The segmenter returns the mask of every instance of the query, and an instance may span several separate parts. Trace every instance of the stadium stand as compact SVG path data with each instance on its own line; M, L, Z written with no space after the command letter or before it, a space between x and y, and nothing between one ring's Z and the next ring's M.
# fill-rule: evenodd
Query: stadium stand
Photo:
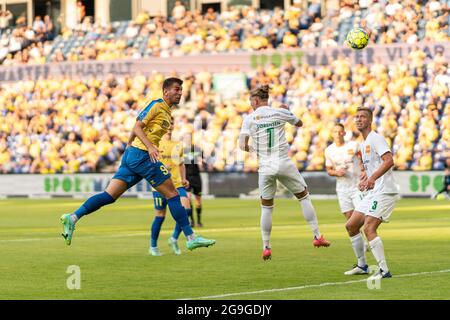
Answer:
M203 15L196 11L175 10L172 18L151 17L144 11L132 21L114 22L110 25L103 25L86 16L72 31L64 27L54 41L44 44L45 50L35 49L33 57L28 54L28 42L39 42L43 39L53 39L51 21L46 17L43 24L40 17L36 17L31 31L24 27L9 30L12 34L4 36L13 43L7 53L3 50L0 59L5 58L4 64L21 63L36 63L87 60L109 60L125 58L136 59L150 56L165 57L196 54L260 50L274 48L288 48L329 47L342 45L349 30L356 24L371 30L371 42L381 44L400 42L412 44L422 41L449 41L449 6L436 0L427 2L423 7L414 0L393 0L386 2L373 4L370 11L365 6L354 0L343 0L338 8L331 8L326 15L321 15L320 4L312 1L308 10L303 10L299 4L295 3L287 10L276 9L272 11L243 7L232 7L220 14L210 11ZM34 34L25 36L27 44L15 45L16 39L27 31Z
M380 131L394 147L397 169L427 170L442 169L444 158L450 156L449 87L450 80L448 63L440 54L426 64L424 51L414 50L404 61L391 65L376 63L370 66L352 65L345 57L340 57L330 65L314 68L307 65L296 67L288 63L279 69L273 66L247 74L250 87L268 83L272 85L273 105L288 103L293 112L307 124L302 128L288 127L287 132L291 155L301 170L324 170L323 151L329 141L332 124L338 120L346 125L349 140L358 137L352 119L358 105L375 106L376 123ZM79 79L53 79L2 84L0 88L0 171L4 173L23 173L86 172L109 171L116 165L124 148L138 111L146 101L158 97L164 75L156 73L150 77L140 76L117 78L83 80ZM214 91L212 81L213 75L205 71L195 74L180 75L185 81L182 107L174 112L177 133L180 138L193 133L194 143L202 148L209 171L256 171L256 159L248 158L244 163L238 156L236 143L243 116L251 110L246 93L237 98L222 101L218 93Z
M356 23L372 30L371 39L377 43L390 43L397 41L413 44L419 41L444 41L449 39L448 5L434 0L421 7L413 0L375 3L370 11L352 1L346 0L322 17L320 5L314 0L305 12L295 5L286 11L278 9L272 11L233 7L219 15L210 9L205 15L184 10L178 4L171 18L151 17L143 11L132 21L115 22L103 27L86 16L73 30L65 29L55 39L51 20L36 17L32 27L27 29L25 21L18 21L16 28L9 28L4 20L0 19L1 32L0 51L4 65L85 60L105 60L235 51L316 46L323 47L335 46L345 41L342 37ZM330 139L331 126L337 121L344 123L348 132L347 139L356 139L358 135L352 121L357 105L375 106L376 125L393 147L397 170L421 170L442 169L446 158L450 157L450 69L442 53L436 55L432 61L427 61L425 52L417 49L395 64L352 65L345 57L339 57L329 65L312 68L305 64L298 67L286 62L280 69L272 65L246 74L249 89L262 84L271 84L274 106L287 103L306 125L301 129L290 127L286 130L291 153L300 170L324 170L323 152ZM117 165L138 111L147 100L158 97L164 75L156 73L149 77L138 75L130 77L85 80L73 78L18 82L0 85L0 173L110 172ZM224 101L213 88L213 74L203 71L198 73L179 75L185 80L182 107L175 112L176 132L182 138L193 134L193 141L204 151L206 171L256 171L257 160L245 154L245 163L238 154L236 142L243 117L250 111L247 94Z
M21 17L16 22L16 27L10 28L6 22L0 23L5 27L1 27L0 49L0 59L3 65L8 65L28 63L33 64L41 64L46 62L46 55L49 54L52 49L53 45L52 41L55 35L53 24L49 16L45 16L43 21L40 16L36 16L31 28L26 26L26 21ZM3 16L8 13L2 13Z

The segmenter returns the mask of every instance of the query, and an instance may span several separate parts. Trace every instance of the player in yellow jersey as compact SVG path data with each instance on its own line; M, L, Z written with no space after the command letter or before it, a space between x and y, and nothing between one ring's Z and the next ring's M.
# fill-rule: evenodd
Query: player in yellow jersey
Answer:
M173 120L170 129L160 142L159 151L161 161L170 172L172 176L172 180L179 193L183 207L185 208L188 216L192 216L192 211L185 187L187 187L189 183L186 178L186 171L184 163L184 155L182 142L172 141ZM152 223L151 230L151 240L149 253L154 256L160 256L161 254L157 244L158 237L166 214L167 200L162 194L155 190L153 192L155 213L155 217ZM169 244L176 255L182 254L177 241L182 230L177 223L169 242Z
M63 214L60 219L63 226L63 236L67 245L70 246L76 222L82 217L99 209L103 206L114 202L127 190L143 179L147 180L155 189L165 197L172 215L183 231L188 240L186 245L189 250L201 247L207 247L214 244L215 240L205 239L195 235L190 225L186 211L182 205L179 194L173 183L168 169L159 160L158 146L162 136L170 129L171 121L171 110L179 104L182 94L182 87L183 81L177 78L168 78L162 83L163 98L151 101L138 115L127 147L122 157L121 165L103 193L97 194L91 197L72 214Z

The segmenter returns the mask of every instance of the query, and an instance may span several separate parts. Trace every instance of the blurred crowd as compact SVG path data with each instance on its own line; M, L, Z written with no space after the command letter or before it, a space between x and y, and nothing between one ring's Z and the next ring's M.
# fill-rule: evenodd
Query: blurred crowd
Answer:
M371 42L382 44L400 42L412 44L424 41L449 41L449 5L447 1L429 0L337 0L328 2L327 12L321 7L320 0L311 0L305 10L300 1L294 0L290 9L259 10L249 7L231 7L219 14L211 8L203 15L198 11L189 11L178 1L169 17L151 17L145 12L140 13L133 21L114 22L108 25L93 21L92 17L86 17L82 9L77 9L78 24L74 29L63 28L60 35L54 41L41 43L47 40L51 22L45 16L43 21L34 21L32 30L20 25L2 37L3 49L0 59L5 59L3 63L36 63L85 60L108 60L125 58L138 59L151 56L165 57L206 53L234 52L243 50L250 51L274 48L323 47L343 46L347 32L356 24L370 31ZM28 50L28 42L35 44Z
M52 42L55 36L55 32L53 23L48 15L44 16L43 20L39 15L35 17L31 27L27 27L26 18L22 16L16 20L16 24L14 28L9 28L13 16L10 11L0 11L0 59L3 65L12 65L24 63L37 64L42 64L46 62L46 57L51 51L53 47Z
M304 123L302 129L287 125L287 139L290 144L290 155L300 170L324 170L324 150L330 142L332 125L337 121L345 124L347 140L359 139L353 120L357 107L362 105L374 108L375 119L374 125L393 147L396 169L426 170L443 168L444 159L450 157L450 69L444 55L438 54L429 62L424 52L417 49L397 63L388 66L377 62L371 65L353 65L343 56L328 65L315 68L307 65L297 66L287 62L281 67L270 66L258 69L245 75L249 89L264 84L271 84L271 103L276 107L284 102ZM117 166L138 112L151 99L160 98L164 75L155 73L150 76L137 75L132 77L81 80L73 78L18 82L0 85L0 173L112 172ZM254 171L258 168L255 155L241 153L236 145L243 118L251 111L247 90L231 98L223 99L222 92L216 91L213 81L215 75L203 70L199 73L178 75L184 79L182 103L174 112L175 124L174 136L186 143L191 141L203 151L202 169L212 171Z

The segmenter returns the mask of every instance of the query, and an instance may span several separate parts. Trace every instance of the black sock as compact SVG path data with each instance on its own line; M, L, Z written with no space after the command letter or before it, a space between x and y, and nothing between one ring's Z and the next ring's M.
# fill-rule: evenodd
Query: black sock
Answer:
M194 225L195 223L194 216L191 208L189 219L190 217L191 225ZM192 209L192 202L190 202L190 206Z
M200 225L201 221L201 215L202 207L198 206L200 207L196 207L197 219L197 221Z

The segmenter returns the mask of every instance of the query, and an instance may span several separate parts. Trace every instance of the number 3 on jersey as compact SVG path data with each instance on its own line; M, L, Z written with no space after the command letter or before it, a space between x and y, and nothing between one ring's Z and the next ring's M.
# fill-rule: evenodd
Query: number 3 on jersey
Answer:
M378 202L379 201L373 201L371 209L374 210L376 210Z
M274 128L272 127L273 128L268 128L266 129L268 136L268 147L269 149L273 147L274 143Z

